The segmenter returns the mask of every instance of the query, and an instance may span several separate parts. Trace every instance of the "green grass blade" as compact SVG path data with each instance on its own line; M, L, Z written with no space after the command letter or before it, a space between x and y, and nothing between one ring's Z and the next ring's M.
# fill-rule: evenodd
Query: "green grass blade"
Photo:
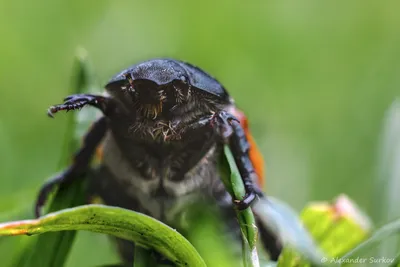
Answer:
M32 251L28 260L22 263L26 266L63 266L70 252L76 233L74 230L69 232L64 232L54 233L38 236L36 242L32 242L30 246L25 249ZM78 181L67 188L69 190L62 190L65 188L60 188L55 196L49 209L50 211L54 210L58 210L83 204L84 200L83 198L84 192L84 185L83 181Z
M397 192L400 187L400 99L396 99L392 104L386 113L383 128L380 147L381 146L379 158L379 171L375 180L375 185L373 188L375 196L374 197L372 214L376 222L382 224L396 219L400 217L400 210L399 206L400 200L400 194ZM393 258L400 250L400 237L393 236L380 244L374 253L375 257L380 257Z
M205 203L199 203L192 205L185 211L184 218L188 225L190 230L187 234L188 240L193 244L208 266L228 267L239 266L237 262L242 262L240 251L240 245L235 238L226 232L226 227L225 222L218 209L215 210L212 206Z
M135 246L134 256L135 254L134 260L133 267L145 267L154 266L152 265L151 264L151 251L147 249L140 246Z
M399 267L400 265L400 251L395 258L394 257L393 262L388 266L391 267Z
M84 230L112 235L121 238L132 241L141 246L152 249L160 253L173 262L178 266L206 267L205 263L196 250L183 236L173 229L166 225L148 216L132 211L120 208L101 205L86 205L49 214L39 219L11 222L0 225L0 235L30 235L41 234L51 232L78 230Z
M35 266L47 267L58 266L60 267L64 265L71 249L76 235L75 231L52 233L39 236L34 240L30 242L17 260L14 266L26 267ZM84 192L85 182L82 180L69 185L68 188L60 187L54 195L46 211L51 212L84 204ZM71 156L79 146L80 141L80 137L77 132L83 128L88 128L88 121L78 121L76 114L68 117L64 143L60 160L60 168L65 168L70 162ZM72 79L72 90L69 94L83 93L88 91L94 83L93 78L88 65L84 51L80 50L75 61L74 71Z
M259 266L259 262L257 250L256 246L257 240L257 229L254 216L250 208L248 208L242 211L237 211L237 215L244 238L243 252L244 256L244 267L254 267ZM219 162L221 176L225 185L225 186L234 199L242 199L245 194L245 190L242 179L237 167L233 156L230 150L228 145L224 145L224 152Z

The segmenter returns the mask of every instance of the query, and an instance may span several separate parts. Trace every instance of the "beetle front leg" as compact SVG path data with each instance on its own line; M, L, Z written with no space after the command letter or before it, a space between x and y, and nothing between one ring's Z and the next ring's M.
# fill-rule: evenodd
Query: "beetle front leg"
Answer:
M61 173L55 177L51 179L42 186L39 192L35 205L35 216L39 218L41 209L45 204L51 191L58 185L68 183L80 178L85 174L89 167L90 162L93 155L96 149L103 138L107 130L107 124L106 119L107 118L103 117L96 121L84 138L82 147L78 151L75 155L72 164L65 170Z
M111 102L109 98L102 96L98 95L86 94L76 94L68 96L64 99L64 103L49 107L47 114L51 117L59 111L65 110L67 111L80 109L87 105L90 105L99 109L105 114L106 114L110 107Z
M254 168L249 156L249 150L250 146L245 134L245 132L240 123L234 116L225 111L220 111L214 115L212 125L216 126L217 133L223 138L226 143L228 143L243 181L246 193L242 200L233 200L239 210L243 210L249 207L258 196L262 196L263 194L262 190L255 184L252 178L255 174Z

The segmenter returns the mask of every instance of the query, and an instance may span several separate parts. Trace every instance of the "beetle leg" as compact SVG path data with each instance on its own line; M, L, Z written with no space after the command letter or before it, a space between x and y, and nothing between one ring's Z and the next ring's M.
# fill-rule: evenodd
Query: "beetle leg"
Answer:
M221 111L213 115L212 126L216 126L217 133L222 137L225 143L228 143L243 181L246 193L242 200L233 200L238 209L241 210L248 208L256 198L258 196L262 196L263 194L262 190L256 185L252 178L255 174L255 171L250 159L249 154L250 145L246 137L244 129L241 126L239 121L232 115L225 111Z
M84 138L82 147L78 151L74 156L73 163L65 170L59 174L55 177L51 179L42 186L39 192L35 205L35 215L39 218L41 209L45 204L49 194L57 185L68 183L74 180L82 177L88 169L91 159L95 151L105 134L107 130L107 124L106 119L107 118L103 117L96 121L93 125L89 131Z
M104 113L106 113L110 103L109 98L102 96L98 95L86 94L76 94L68 96L64 99L64 103L49 107L47 114L51 117L59 111L64 110L68 111L73 110L80 109L87 105L90 105L99 109Z

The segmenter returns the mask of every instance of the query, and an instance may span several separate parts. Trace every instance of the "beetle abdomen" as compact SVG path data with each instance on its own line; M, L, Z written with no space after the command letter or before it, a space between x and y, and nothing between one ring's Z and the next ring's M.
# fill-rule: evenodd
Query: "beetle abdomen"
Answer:
M136 210L168 223L167 218L172 216L177 206L182 206L182 203L189 203L200 198L208 199L211 197L217 198L227 193L226 192L218 174L216 160L219 150L214 144L205 152L195 150L190 153L189 147L185 154L180 157L173 158L173 150L167 155L175 160L163 162L158 159L151 154L144 152L149 150L147 149L140 150L139 146L136 148L143 153L135 155L135 159L127 157L127 149L122 149L117 143L111 132L106 135L103 145L103 151L102 166L96 175L93 180L97 185L100 196L110 194L115 194L117 198L122 196L131 204L125 205L118 200L114 200L114 197L110 197L110 201L105 197L106 204L123 207ZM185 163L189 165L190 161L194 161L194 165L190 169L184 170ZM134 202L139 204L131 206ZM109 203L114 201L119 203Z

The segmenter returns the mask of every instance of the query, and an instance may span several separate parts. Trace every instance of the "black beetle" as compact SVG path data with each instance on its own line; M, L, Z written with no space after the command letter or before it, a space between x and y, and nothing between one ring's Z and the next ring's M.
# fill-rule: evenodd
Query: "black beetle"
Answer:
M212 199L222 207L232 209L232 199L226 190L220 179L217 167L217 160L223 144L229 144L245 186L246 194L243 198L233 202L238 209L248 208L257 197L264 195L255 182L255 171L249 156L249 143L240 122L230 111L235 109L234 102L225 89L218 81L200 69L188 63L170 59L154 59L132 66L113 77L105 87L107 95L77 94L65 98L63 104L50 107L48 113L51 116L58 111L79 109L87 105L100 109L104 116L97 120L85 137L82 147L76 154L72 165L59 175L47 182L40 191L35 208L37 216L54 186L61 183L67 183L89 172L91 173L91 189L109 205L118 206L142 212L169 224L173 206L191 199ZM103 152L100 167L95 170L90 169L90 160L100 146ZM127 261L131 261L132 247L122 254ZM280 249L273 249L273 257L277 257Z

